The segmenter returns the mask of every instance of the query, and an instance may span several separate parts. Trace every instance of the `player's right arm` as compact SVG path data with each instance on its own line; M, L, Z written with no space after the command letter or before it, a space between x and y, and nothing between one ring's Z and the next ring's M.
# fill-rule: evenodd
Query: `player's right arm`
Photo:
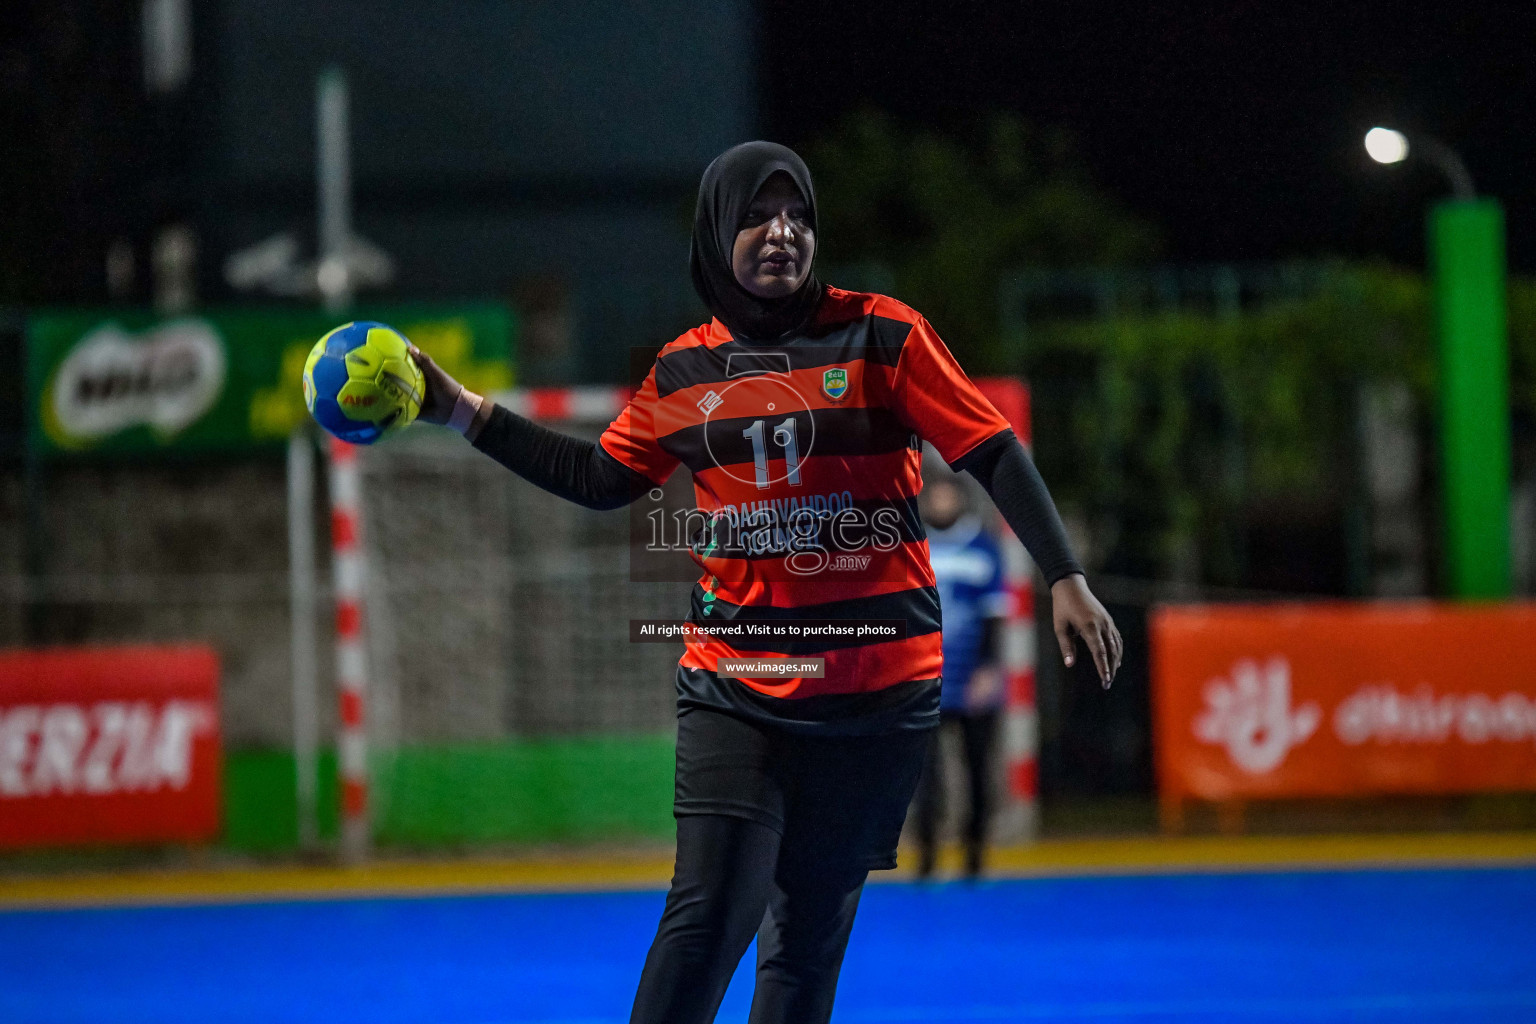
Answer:
M410 350L426 381L425 393L418 419L459 430L472 445L529 482L553 494L589 508L605 510L626 506L655 484L651 478L612 455L605 446L550 430L465 389L423 352L414 346ZM621 421L631 412L626 408Z

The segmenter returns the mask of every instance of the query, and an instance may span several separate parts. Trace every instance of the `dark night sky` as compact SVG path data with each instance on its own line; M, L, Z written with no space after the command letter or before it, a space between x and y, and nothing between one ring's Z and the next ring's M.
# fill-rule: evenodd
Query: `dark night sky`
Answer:
M755 0L761 24L759 91L764 133L791 144L803 143L854 108L875 106L915 124L970 129L989 111L1009 110L1072 133L1097 181L1162 231L1168 261L1236 261L1329 256L1384 257L1412 267L1423 264L1423 210L1447 189L1437 173L1421 164L1386 169L1369 163L1359 142L1365 129L1379 122L1438 136L1460 151L1482 191L1505 202L1511 264L1536 274L1536 0L1466 3L1239 0L1206 4L1124 0L996 0L985 4L916 0ZM0 286L29 301L99 299L105 240L124 235L144 241L175 189L144 184L153 169L176 164L178 150L157 140L183 123L170 116L150 125L137 99L138 5L101 0L26 0L22 17L0 18L0 136L36 140L0 163ZM32 268L5 285L7 267Z
M1095 0L953 4L904 0L783 0L763 5L762 115L769 134L792 144L804 140L853 106L874 105L912 122L960 127L980 112L1004 108L1074 133L1095 179L1161 228L1172 260L1256 260L1327 255L1380 256L1411 265L1423 261L1422 206L1446 191L1439 175L1423 165L1382 168L1369 162L1359 141L1366 128L1379 123L1438 136L1461 153L1480 189L1505 203L1511 262L1524 271L1536 270L1536 134L1536 3L1447 4L1315 2L1139 3Z

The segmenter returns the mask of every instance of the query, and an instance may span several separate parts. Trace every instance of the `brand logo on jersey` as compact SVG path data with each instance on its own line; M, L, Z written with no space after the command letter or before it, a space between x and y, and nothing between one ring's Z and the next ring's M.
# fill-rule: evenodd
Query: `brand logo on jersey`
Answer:
M696 404L700 411L707 416L711 414L724 400L714 390L710 390Z
M848 388L847 372L841 368L834 368L824 371L822 389L827 398L835 401L840 400L846 395Z

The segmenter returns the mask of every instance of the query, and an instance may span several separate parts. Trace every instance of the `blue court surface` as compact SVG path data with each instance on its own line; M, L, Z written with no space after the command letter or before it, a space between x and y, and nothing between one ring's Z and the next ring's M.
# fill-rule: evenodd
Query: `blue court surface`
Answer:
M1017 880L975 886L888 884L868 888L845 967L835 1020L851 1024L997 1021L1536 1022L1536 869L1475 869L1222 874ZM663 899L660 892L338 900L233 905L0 912L0 1022L322 1022L326 1024L622 1024ZM720 1021L745 1021L751 973L743 969L727 996Z

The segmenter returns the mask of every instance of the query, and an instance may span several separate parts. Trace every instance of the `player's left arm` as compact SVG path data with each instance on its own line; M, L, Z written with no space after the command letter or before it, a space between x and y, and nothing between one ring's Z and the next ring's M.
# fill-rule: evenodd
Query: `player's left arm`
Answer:
M1093 658L1102 684L1108 688L1123 658L1123 641L1112 619L1087 586L1085 574L1072 553L1063 524L1042 478L1004 419L971 382L926 319L918 319L903 346L894 383L893 400L904 421L932 444L953 468L971 473L981 484L1042 571L1051 589L1055 630L1065 664L1075 664L1075 637L1081 637Z
M1085 574L1071 552L1063 524L1041 476L1010 429L983 442L956 465L972 474L982 485L1043 572L1051 590L1054 628L1065 664L1070 667L1075 663L1074 635L1082 638L1093 658L1101 681L1107 689L1123 660L1123 640L1111 617L1088 587Z

